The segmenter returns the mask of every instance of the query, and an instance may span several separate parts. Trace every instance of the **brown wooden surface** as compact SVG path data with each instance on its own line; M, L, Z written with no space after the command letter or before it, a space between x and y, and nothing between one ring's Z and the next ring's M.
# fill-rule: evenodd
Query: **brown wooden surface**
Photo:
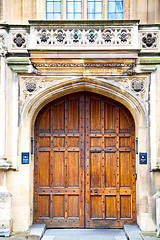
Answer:
M135 132L133 119L129 111L123 106L115 101L93 93L82 92L69 95L54 101L45 106L40 112L37 117L35 125L35 165L34 218L34 223L46 223L48 228L80 227L93 228L122 228L124 224L136 224L136 194L135 171Z

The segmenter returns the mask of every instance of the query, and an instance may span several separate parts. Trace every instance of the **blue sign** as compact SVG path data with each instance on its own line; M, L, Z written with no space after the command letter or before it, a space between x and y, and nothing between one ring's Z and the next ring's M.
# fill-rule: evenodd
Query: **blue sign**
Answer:
M147 164L147 153L139 153L139 163L142 164Z
M29 152L22 152L22 164L29 164Z

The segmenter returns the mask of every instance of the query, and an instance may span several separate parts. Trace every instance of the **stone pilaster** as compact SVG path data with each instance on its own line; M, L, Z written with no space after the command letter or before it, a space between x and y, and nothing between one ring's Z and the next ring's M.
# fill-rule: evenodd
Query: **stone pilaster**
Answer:
M12 164L8 161L7 161L5 144L6 140L5 131L6 133L6 126L5 122L6 118L6 110L5 112L6 106L6 101L5 103L6 98L5 94L6 88L5 67L5 60L6 54L7 52L5 47L4 46L4 35L0 35L0 60L1 64L0 85L0 134L1 132L0 139L0 207L0 236L8 236L10 235L11 227L11 193L8 192L6 182L6 173L12 166Z

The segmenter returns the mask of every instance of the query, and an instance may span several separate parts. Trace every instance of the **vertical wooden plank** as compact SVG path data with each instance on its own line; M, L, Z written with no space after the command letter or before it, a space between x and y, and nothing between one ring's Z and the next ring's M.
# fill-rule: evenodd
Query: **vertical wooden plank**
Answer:
M67 188L68 186L68 174L67 176L68 170L68 152L67 148L68 144L68 135L67 137L68 129L68 116L69 118L68 114L69 116L68 111L68 102L66 98L65 100L65 164L64 162L65 166L65 182L64 187ZM66 192L65 197L65 204L64 202L65 210L65 219L69 218L68 217L68 195Z
M53 159L54 155L53 150L53 110L54 112L53 106L50 105L50 110L51 116L50 127L51 131L50 146L51 149L50 154L50 175L51 173L50 180L50 187L53 188L53 173L54 175L53 168ZM53 194L51 194L50 199L50 216L52 220L53 217Z
M85 165L85 161L84 157L85 157L84 153L84 149L85 141L84 136L85 132L84 125L85 107L84 98L84 93L81 93L80 100L80 104L79 125L80 127L79 132L80 136L79 137L79 154L80 158L79 163L79 185L80 189L79 204L80 212L79 210L80 220L79 226L82 227L86 226L85 225L84 219L85 219L85 209L84 188L84 179Z
M102 197L102 201L101 205L102 203L103 219L105 219L105 215L106 209L105 211L106 207L105 196L104 192L105 188L105 178L106 180L105 173L106 175L105 170L105 154L104 150L105 142L104 132L105 134L104 123L104 100L103 98L101 103L102 105L102 118L101 131L102 135L101 142L102 154L101 152L102 158L102 192L103 190Z
M118 149L116 156L117 154L117 205L118 221L120 221L120 191L119 193L120 189L120 185L119 184L120 178L119 176L120 172L119 168L120 170L120 166L119 151L119 137L120 121L120 116L119 109L120 108L116 107L116 135L117 133L116 141L116 145L117 151Z
M90 166L89 168L90 163L89 161L90 155L89 151L90 145L90 99L87 93L86 95L86 142L85 151L86 155L85 170L85 200L86 204L85 213L85 222L86 228L89 228L90 226L89 222L90 218Z
M68 163L68 159L67 158L68 156L67 151L68 153L67 149L68 137L67 135L68 131L68 102L66 99L65 104L65 185L64 185L66 189L68 186L68 180L67 171L68 165L67 167Z
M66 192L65 197L65 219L69 218L68 217L68 194Z

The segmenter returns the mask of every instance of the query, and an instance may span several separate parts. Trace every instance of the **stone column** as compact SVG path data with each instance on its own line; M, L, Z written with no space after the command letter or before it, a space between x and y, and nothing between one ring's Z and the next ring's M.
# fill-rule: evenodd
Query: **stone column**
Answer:
M5 122L6 118L6 112L5 110L6 106L5 102L6 98L6 94L5 93L6 89L5 82L6 84L5 71L5 57L7 52L3 44L4 44L4 35L0 35L0 61L1 65L0 84L0 134L0 185L0 236L8 236L10 235L11 225L11 193L8 192L6 182L6 173L12 166L12 164L8 161L7 161L5 145L6 139L5 132L6 134L6 126Z

